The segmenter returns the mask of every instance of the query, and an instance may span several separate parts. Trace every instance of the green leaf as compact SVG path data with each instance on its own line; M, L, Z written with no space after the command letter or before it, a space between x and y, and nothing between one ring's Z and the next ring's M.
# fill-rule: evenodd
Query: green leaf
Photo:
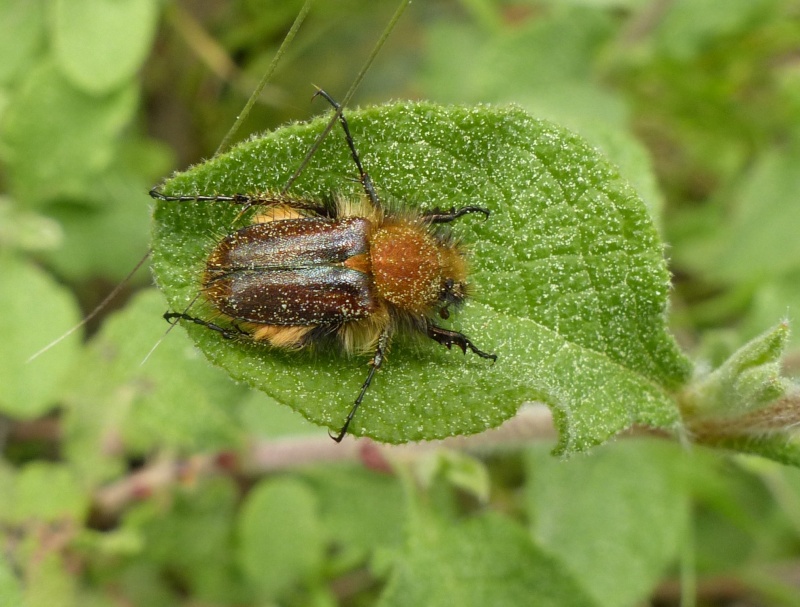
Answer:
M786 346L789 335L789 323L781 323L743 346L715 371L696 381L686 389L683 401L683 410L687 417L700 418L716 414L740 414L759 408L783 395L789 387L788 381L780 377L780 358Z
M6 84L11 82L21 74L30 64L44 41L44 4L42 0L32 0L24 2L16 2L12 0L3 0L0 4L0 57L4 58L0 64L0 84Z
M739 338L759 335L765 326L772 324L776 318L785 317L791 319L800 318L800 263L797 269L784 275L759 284L750 303L747 316L742 323L738 334ZM800 348L800 332L795 331L790 334L789 339L788 351Z
M27 585L24 603L25 607L75 607L79 605L76 594L78 583L78 578L68 570L66 564L60 554L53 550L49 551L43 548L39 561L35 565L30 567L31 572L27 579Z
M734 452L757 455L784 464L800 468L800 442L796 436L788 432L773 434L749 435L745 433L740 435L717 435L703 436L702 443L720 449L726 449Z
M270 397L263 393L251 391L243 399L237 408L237 416L240 426L247 429L248 436L252 438L271 438L319 434L319 428L309 422L295 411L280 404Z
M703 444L758 454L784 463L797 465L800 460L800 445L792 432L800 421L800 390L789 380L781 376L781 359L789 339L789 327L787 322L783 322L744 345L726 360L718 369L697 378L680 395L681 408L688 427L697 441Z
M25 604L23 600L23 591L21 582L12 570L10 559L4 558L0 560L0 601L3 605L16 606L20 606Z
M414 470L418 479L423 487L430 488L436 479L441 478L451 485L473 496L482 503L488 502L490 490L490 480L487 468L482 461L468 454L456 451L441 449L420 458L415 462Z
M57 349L46 352L29 363L27 359L53 339L74 326L80 320L78 308L70 293L40 269L13 256L0 254L0 309L4 310L0 318L0 334L2 338L0 349L0 412L19 418L32 418L40 415L56 405L55 399L63 390L63 383L72 368L79 351L79 335L75 334L59 344Z
M41 210L59 222L67 236L57 251L48 252L44 259L58 274L76 282L102 276L115 281L121 281L136 264L148 247L148 226L150 215L146 190L142 179L125 174L107 174L97 179L90 192L77 203L73 201L60 201L46 206ZM103 244L103 255L97 255L98 242ZM145 277L147 273L143 272L138 277ZM117 238L121 234L125 234L125 238Z
M41 522L57 521L67 519L77 523L86 515L89 505L89 496L83 489L73 471L65 465L42 462L36 462L27 465L14 477L10 487L4 487L4 495L0 509L0 519L7 523L18 524L33 520ZM11 480L10 476L4 480Z
M393 607L425 605L429 607L457 605L464 607L490 605L497 607L527 605L565 607L594 605L571 576L557 562L537 548L523 528L507 519L493 514L488 514L460 523L448 523L424 517L411 526L406 552L398 558L395 569L379 604L383 607Z
M497 365L428 344L399 338L351 427L352 433L394 443L482 431L510 417L524 400L543 400L554 408L561 433L561 451L586 449L636 422L676 429L680 421L670 393L685 381L690 367L665 329L664 314L669 282L658 237L640 199L596 151L576 136L515 109L446 107L425 103L400 103L347 114L361 158L383 198L426 209L479 203L493 211L488 221L464 218L452 229L469 244L474 297L451 322L484 350L499 354ZM309 419L338 431L366 373L366 360L347 360L335 352L285 353L235 340L224 340L215 332L194 325L186 327L205 355L239 379L296 408ZM169 181L163 189L168 195L279 191L298 165L327 118L307 124L290 126L250 141ZM239 210L228 203L157 203L152 267L174 310L184 310L196 298L206 259L218 237L230 230ZM332 191L361 197L348 150L340 134L329 136L292 188L295 195L318 199ZM201 316L210 313L205 303L189 310Z
M62 77L53 63L44 61L32 69L10 103L3 117L0 133L3 143L3 158L7 163L15 197L18 202L33 206L45 199L61 196L82 196L99 173L108 166L118 143L121 130L131 118L136 108L137 94L135 87L126 87L106 96L92 96L76 89Z
M116 444L121 438L126 446L138 452L145 452L158 446L193 451L229 448L242 444L243 432L235 420L235 406L246 390L235 385L221 372L210 367L182 335L173 332L164 338L168 326L161 317L164 311L164 300L156 290L141 292L120 312L110 317L86 349L80 367L84 372L75 375L69 387L65 424L66 450L71 460L88 475L99 479L112 474L119 462L105 458L109 441Z
M345 552L354 562L382 548L391 549L402 545L405 510L405 502L401 487L395 476L373 471L360 466L326 467L313 469L303 474L303 479L314 489L319 505L319 517L331 542L337 545L337 557L344 560L340 553Z
M141 558L158 564L179 578L183 586L191 589L192 596L209 604L241 604L252 603L252 589L242 582L235 560L235 543L234 522L239 499L239 493L234 481L226 477L218 477L187 488L182 486L172 494L169 511L164 513L164 504L156 501L147 502L137 507L126 516L124 528L130 533L143 536L144 550Z
M733 35L751 28L765 10L783 0L679 0L670 4L659 24L656 34L656 38L663 53L679 59L689 59L701 52L715 39Z
M146 58L151 46L157 24L159 4L158 0L56 0L53 9L53 31L55 56L64 73L74 85L92 94L105 94L117 89L134 76Z
M301 482L288 479L275 479L261 482L248 496L243 506L238 523L239 550L238 561L246 577L268 598L276 598L300 582L321 565L326 538L318 516L316 500L310 489Z
M57 249L63 242L63 232L60 225L52 219L31 211L15 208L11 200L0 196L0 249L30 251L46 251Z
M655 441L627 440L593 451L591 457L583 457L564 462L555 460L542 449L529 451L527 459L530 481L527 487L527 502L532 520L532 531L539 544L562 561L600 606L609 607L633 605L645 599L667 568L676 560L688 519L687 492L683 476L684 458L678 446Z
M800 189L800 146L787 152L772 151L759 158L735 193L733 209L729 211L723 236L724 242L717 256L709 260L710 273L727 281L736 282L765 279L800 269L800 241L797 237L797 230L800 225L800 205L796 204Z

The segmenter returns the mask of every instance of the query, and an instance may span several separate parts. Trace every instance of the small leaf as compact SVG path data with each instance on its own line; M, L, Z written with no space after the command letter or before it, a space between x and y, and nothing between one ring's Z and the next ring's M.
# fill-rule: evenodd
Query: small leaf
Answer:
M0 596L7 605L24 605L22 583L15 574L12 569L10 559L4 558L0 560Z
M321 565L325 540L318 516L314 495L310 489L298 481L286 479L276 479L261 482L247 497L238 522L239 551L238 560L245 575L268 598L276 598L294 586Z
M24 262L11 255L0 255L0 309L4 310L0 318L0 332L4 344L0 351L0 411L11 416L29 419L40 415L55 406L57 397L63 390L63 383L73 366L79 351L79 335L75 334L59 344L58 351L46 352L32 362L27 362L28 358L54 338L66 331L79 321L78 307L69 292L36 266Z
M99 97L89 95L75 88L63 78L52 62L44 61L30 70L25 80L11 101L4 115L2 124L3 158L7 162L16 201L30 205L38 204L43 200L60 196L82 196L99 173L108 166L118 143L120 131L128 122L136 109L137 93L134 87L124 87L111 94Z
M3 503L0 507L0 518L7 523L17 524L32 520L47 522L67 519L78 522L85 516L89 505L89 499L72 470L64 465L39 462L26 465L14 478L11 487L4 487L12 495L4 494Z
M684 457L677 446L655 441L632 440L604 446L590 455L563 462L555 460L540 449L530 451L526 461L531 481L527 486L527 502L532 521L532 531L539 544L562 561L600 606L621 607L637 604L646 598L654 586L677 557L688 519L687 489L683 475Z
M753 339L738 350L716 370L693 381L680 396L681 406L687 426L698 443L761 455L783 463L795 465L800 464L800 446L793 433L800 420L800 389L780 374L780 359L789 340L789 324L784 322Z
M52 219L35 212L15 208L12 202L4 197L0 197L0 249L45 252L60 248L63 242L63 231L60 225Z
M360 466L331 467L327 466L303 472L303 480L312 487L317 497L319 516L330 542L336 543L338 559L342 559L342 552L354 559L362 559L380 549L392 550L402 545L405 510L405 502L401 487L394 476L369 470Z
M146 561L156 563L179 579L182 587L186 589L199 601L209 604L252 604L252 589L242 583L241 574L235 562L234 522L237 507L240 500L238 490L233 480L227 477L216 477L190 487L181 487L171 495L169 511L164 512L164 502L152 501L144 502L126 515L124 528L130 535L143 537L143 556Z
M458 524L435 520L425 515L412 525L405 553L400 556L379 605L383 607L396 607L425 605L431 607L458 605L463 607L491 605L495 607L526 605L565 607L598 605L589 599L572 577L553 559L537 548L522 527L499 515L489 514Z
M159 2L155 0L57 0L54 4L53 32L55 55L64 73L74 85L92 94L105 94L119 87L135 75L149 52L157 23Z
M414 469L421 482L422 487L429 488L437 478L441 477L453 486L472 495L485 504L489 500L490 482L488 471L483 462L468 454L449 450L442 449L421 458L416 462Z
M140 293L121 311L111 316L85 350L80 366L85 371L72 377L67 396L67 413L65 422L66 450L71 460L87 475L102 479L113 473L119 463L109 458L108 445L123 442L124 446L139 452L145 452L157 446L196 451L228 448L240 445L244 433L235 420L235 406L245 390L233 384L225 374L211 367L181 335L169 334L143 363L148 354L164 335L168 327L161 317L165 305L159 292L152 289Z
M676 429L680 420L670 392L683 384L691 368L665 329L664 315L669 279L657 234L640 199L597 152L578 137L515 109L446 107L425 103L402 103L347 113L361 158L383 198L427 209L477 203L492 210L490 219L463 218L452 229L469 244L474 298L451 322L484 350L499 354L497 365L430 345L396 338L388 361L374 382L351 428L352 433L394 443L482 431L510 417L524 400L542 400L555 408L563 451L587 449L636 422ZM224 338L194 324L186 329L209 358L239 379L296 408L309 419L338 431L366 374L366 359L347 360L334 352L288 353ZM164 187L164 193L185 195L281 191L327 119L293 125L251 141L171 179ZM240 209L228 203L166 202L156 204L152 267L174 310L182 311L196 298L205 262L217 238L229 231ZM329 136L292 188L295 195L317 200L332 191L354 197L363 195L354 181L352 160L340 134ZM213 313L205 302L190 309L198 315Z
M40 47L44 43L45 21L44 1L40 0L32 0L25 2L16 2L10 1L0 2L0 57L4 58L0 64L0 83L4 85L10 83L30 65Z
M788 323L782 323L743 346L715 371L693 382L686 390L682 399L682 408L685 416L689 419L698 420L714 415L729 416L739 415L760 408L782 396L790 386L789 381L780 377L779 361L789 339L789 330Z

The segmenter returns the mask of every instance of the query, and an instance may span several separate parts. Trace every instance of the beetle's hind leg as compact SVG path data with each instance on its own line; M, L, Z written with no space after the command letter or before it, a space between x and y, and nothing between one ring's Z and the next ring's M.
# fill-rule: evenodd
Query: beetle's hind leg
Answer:
M172 325L176 324L178 320L186 320L194 323L219 333L226 339L234 339L248 334L237 327L234 330L222 327L213 323L190 315L185 313L171 312L167 312L163 314L163 318Z
M352 157L359 171L359 179L363 186L365 191L371 202L376 207L380 207L380 203L369 175L364 169L354 143L347 120L343 113L341 105L337 102L325 91L318 88L313 97L322 96L335 109L338 114L339 121L344 131L347 144L351 152Z
M349 426L353 419L372 381L375 374L383 363L388 345L390 334L388 330L384 330L379 337L374 357L371 362L371 367L366 379L362 386L361 390L345 420L345 422L339 433L335 436L329 432L329 436L338 443L342 441L348 430Z
M450 349L454 344L466 354L467 349L482 358L492 360L493 362L497 360L497 355L484 352L475 346L468 337L459 332L448 330L428 322L427 329L427 333L428 337Z

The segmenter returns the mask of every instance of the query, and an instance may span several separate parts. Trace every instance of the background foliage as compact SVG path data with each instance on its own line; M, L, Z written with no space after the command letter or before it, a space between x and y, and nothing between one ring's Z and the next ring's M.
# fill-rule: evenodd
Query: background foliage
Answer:
M549 455L556 438L501 443L488 450L395 451L331 444L324 431L210 366L180 330L172 331L144 365L139 364L163 333L166 302L141 271L104 315L29 364L25 359L92 309L149 248L150 187L167 175L211 156L279 45L302 3L259 0L171 3L154 0L0 0L0 303L0 437L4 453L0 468L0 605L455 604L656 605L797 604L800 599L800 473L770 461L649 439L622 439L565 462ZM775 358L786 347L782 372L796 376L800 339L780 324L763 339L738 349L779 321L800 314L800 204L800 4L790 0L537 0L509 1L416 2L406 13L356 95L357 105L416 98L442 103L515 102L531 114L571 128L605 153L639 192L670 249L672 330L702 376L683 397L684 413L697 403L766 403L784 388ZM314 82L341 97L395 7L386 3L318 1L242 132L259 132L320 111L308 102ZM712 433L705 442L765 453L760 434L727 441Z

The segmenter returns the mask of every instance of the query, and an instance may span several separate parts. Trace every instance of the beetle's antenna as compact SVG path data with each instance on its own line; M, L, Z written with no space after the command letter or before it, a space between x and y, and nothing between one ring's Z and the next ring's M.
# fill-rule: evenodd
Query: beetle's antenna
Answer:
M308 13L311 7L312 0L306 0L290 29L286 35L274 57L260 81L248 100L242 111L236 119L234 123L223 138L213 156L219 155L229 144L259 98L265 86L271 78L279 61L292 41Z
M145 262L151 254L151 250L148 250L129 273L114 288L94 309L79 322L62 335L45 346L29 357L26 362L30 363L44 353L68 337L76 331L84 326L90 321L112 301L132 278L139 269L143 266Z
M335 111L325 128L318 136L295 171L289 178L281 192L283 194L287 193L293 184L300 175L321 145L322 141L326 138L340 118L344 107L349 104L357 89L369 69L411 0L401 0L398 7L347 93L342 100L341 105Z

